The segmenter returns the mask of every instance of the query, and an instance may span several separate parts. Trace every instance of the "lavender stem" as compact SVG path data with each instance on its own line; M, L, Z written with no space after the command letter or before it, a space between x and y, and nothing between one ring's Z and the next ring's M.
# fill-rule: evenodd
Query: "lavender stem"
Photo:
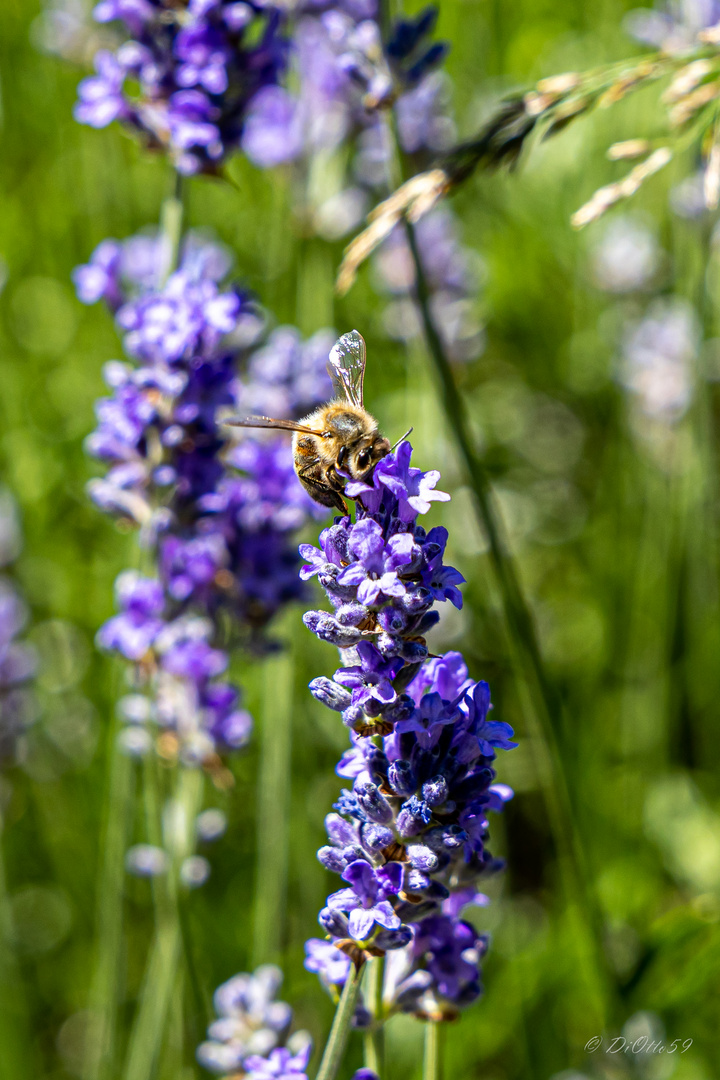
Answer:
M363 969L363 964L359 968L352 964L339 1001L331 1029L320 1066L316 1075L316 1080L334 1080L341 1064L359 990Z
M364 1033L364 1064L366 1068L370 1069L380 1077L384 1076L384 1018L382 1014L382 989L383 985L385 961L385 957L374 957L367 963L366 986L365 994L367 1007L372 1017L372 1024Z
M36 1065L31 1054L25 1049L31 1046L27 1029L27 1010L21 974L13 946L13 920L8 892L3 851L0 846L0 1043L2 1050L0 1057L0 1080L10 1080ZM0 841L4 833L4 823L0 816Z
M423 1080L442 1080L442 1024L434 1021L428 1021L425 1030L423 1067Z
M131 758L119 750L114 736L110 744L110 773L102 844L103 860L98 889L96 931L96 958L88 1005L92 1013L100 1017L99 1038L88 1040L82 1080L108 1080L115 1075L115 1048L121 962L123 907L124 857L128 844L135 784L134 772Z
M281 951L286 903L287 865L290 792L291 787L292 713L292 691L294 667L292 656L287 652L265 660L262 676L262 722L260 732L260 774L258 788L257 860L253 924L253 967L277 957Z
M174 835L166 839L172 858L172 865L166 877L158 879L155 895L157 924L150 957L141 989L140 1002L130 1040L123 1080L152 1080L166 1028L173 991L176 985L183 941L178 907L177 876L180 865L194 848L194 823L202 802L203 775L199 770L182 768L178 778L178 812L174 820L182 824Z
M184 195L183 179L179 172L174 172L174 193L164 200L161 208L160 219L160 230L164 243L165 261L161 275L160 286L164 286L167 280L177 267L181 240L184 211L183 193Z

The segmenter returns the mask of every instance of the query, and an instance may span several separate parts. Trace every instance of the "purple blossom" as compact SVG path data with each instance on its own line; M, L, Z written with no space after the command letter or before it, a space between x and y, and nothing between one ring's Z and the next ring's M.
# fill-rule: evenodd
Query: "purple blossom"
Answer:
M671 0L667 3L659 3L653 8L639 8L629 12L625 20L625 28L629 34L637 40L668 53L681 53L693 47L700 30L715 25L720 19L720 5L717 0L686 0L682 2Z
M117 119L125 120L130 118L131 111L123 95L126 71L118 61L115 55L106 50L100 50L95 57L96 74L81 81L78 87L79 100L74 108L74 116L80 122L98 128L104 127Z
M487 939L477 933L469 923L453 920L445 916L435 916L422 920L412 944L412 951L416 957L426 958L427 969L433 980L433 988L438 995L457 1005L467 1005L477 998L481 992L478 965L487 948Z
M451 496L444 492L434 490L441 476L438 470L428 472L409 466L413 447L406 441L400 444L394 455L389 455L376 466L374 479L376 490L379 483L389 489L398 501L397 513L401 521L410 522L419 514L428 513L432 501L448 502Z
M350 958L329 941L317 939L309 939L305 944L306 957L305 966L307 970L318 974L324 984L328 987L340 987L344 985L350 970L351 962Z
M449 149L456 140L455 126L448 112L448 83L441 72L435 71L428 74L414 87L398 97L395 107L399 141L405 153L414 154L424 149L437 153Z
M383 40L378 19L378 7L373 1L330 5L310 1L296 7L289 87L267 84L249 101L241 145L250 158L261 167L272 167L356 140L360 144L367 132L378 129L378 110L395 105L405 149L435 151L447 146L451 135L446 114L446 95L433 78L433 70L443 59L447 47L427 42L434 28L434 16L423 13L417 19L397 22L388 42ZM384 153L379 180L384 182L389 158ZM322 229L323 207L318 207L318 228Z
M75 115L80 122L102 128L116 119L138 132L149 145L167 150L178 171L191 174L201 171L213 172L225 158L242 144L246 115L255 96L277 85L285 67L288 42L283 32L281 12L273 6L241 4L228 0L192 3L179 9L149 0L105 0L94 9L98 22L123 22L130 37L113 53L101 49L95 60L97 74L80 82Z
M242 306L242 300L235 292L220 293L215 283L209 280L193 281L181 270L172 275L160 293L151 292L122 306L117 314L118 326L126 332L125 343L127 351L136 358L153 363L162 362L172 364L181 360L189 360L193 354L216 355L221 339L235 328Z
M202 713L204 726L218 745L234 750L244 747L249 740L252 731L253 721L249 712L239 707L240 697L238 689L230 684L213 682L205 687L201 700Z
M465 693L461 705L469 720L468 731L477 738L481 754L492 759L496 748L507 750L515 748L518 744L510 741L513 733L512 728L504 722L487 720L487 715L490 708L490 691L487 683L480 681Z
M351 887L332 894L328 897L328 908L348 914L348 935L358 941L364 941L371 936L375 924L388 930L398 930L402 923L394 911L388 898L398 893L402 886L402 867L397 863L388 863L376 872L365 860L357 860L349 865L342 874L343 879L349 882Z
M426 545L429 555L426 561L427 565L422 575L422 584L430 590L436 600L449 600L459 610L462 606L462 595L457 586L464 583L465 579L455 568L447 566L442 562L448 537L447 530L443 527L436 527L427 534Z
M374 605L381 595L386 598L403 596L406 588L398 576L399 570L418 560L419 550L410 533L397 534L385 542L381 525L368 517L358 522L353 529L348 545L348 553L356 559L337 576L338 585L357 586L357 599L362 605Z
M4 764L16 760L19 750L18 739L35 718L35 706L29 682L36 673L37 659L34 649L27 643L18 639L26 625L28 612L18 591L8 577L2 576L0 580L0 763ZM14 502L6 492L0 492L0 565L6 566L18 555L21 545L21 537Z
M136 661L142 659L150 648L165 624L162 617L165 604L163 590L159 581L142 576L134 571L126 571L118 577L116 584L116 600L122 612L105 623L98 633L98 643L104 648L117 651L128 659Z
M350 727L361 731L371 719L379 717L390 723L409 718L413 705L399 701L393 683L404 666L424 661L429 653L423 637L438 620L432 604L450 599L457 607L463 603L457 586L465 579L455 570L442 563L448 535L441 527L427 532L413 520L430 506L431 497L450 498L434 490L440 475L410 467L411 447L406 442L376 465L371 483L348 483L347 493L358 498L357 522L341 519L320 535L320 549L303 544L300 554L309 562L300 570L303 580L317 574L335 610L334 617L315 612L307 614L305 622L315 634L344 648L355 647L346 657L346 666L335 672L335 685L351 691L350 705L344 711L344 720ZM318 687L328 702L334 695Z
M295 1080L299 1078L305 1079L305 1072L310 1054L310 1047L306 1046L303 1050L294 1055L286 1048L273 1049L267 1057L253 1056L245 1059L244 1066L248 1080Z
M308 1037L302 1031L288 1037L292 1021L292 1008L284 1002L275 999L282 982L282 971L273 965L261 965L253 974L239 973L217 988L213 1001L218 1018L208 1027L208 1039L199 1046L197 1052L198 1061L209 1071L222 1074L251 1071L260 1075L300 1075L305 1066L310 1046ZM288 1042L297 1050L294 1057L285 1047ZM272 1072L280 1064L285 1072ZM259 1065L264 1059L268 1059L265 1065Z
M430 746L439 735L439 728L457 723L459 716L459 708L443 700L438 692L424 694L419 704L411 713L409 717L399 721L394 728L399 735L408 732L416 733L420 745Z
M356 648L360 664L338 669L335 674L335 681L352 691L352 704L356 706L369 706L374 700L382 706L394 702L397 696L392 684L393 680L402 666L402 661L398 659L384 661L376 647L369 642L362 641Z
M181 617L165 627L155 640L155 645L163 668L171 674L199 684L221 674L228 666L228 657L224 652L211 646L208 640L213 630L212 624L207 620L189 617Z
M467 666L461 653L457 652L448 652L442 656L430 658L409 684L407 690L414 700L419 705L423 695L430 690L436 690L442 699L453 702L462 692L473 685L468 676Z
M324 966L343 955L338 945L368 956L390 951L390 987L384 995L394 1008L426 1017L451 1017L480 995L479 965L488 942L458 917L466 903L486 903L476 884L503 865L488 852L488 813L500 811L513 792L497 781L493 765L497 749L513 749L512 728L503 722L489 720L490 694L486 682L471 680L461 653L429 658L423 635L436 623L435 602L449 600L460 605L461 574L442 563L449 535L442 526L427 531L416 522L435 496L439 476L410 466L411 447L406 442L376 466L370 482L352 486L357 505L356 523L341 517L321 533L319 548L303 545L303 577L318 576L334 612L308 612L304 621L320 639L338 642L345 666L310 683L315 698L341 714L351 733L351 748L343 754L336 772L353 780L353 791L343 791L326 822L329 843L318 851L319 861L349 884L330 895L318 918L336 952L308 946L308 967L319 972L326 985L337 987L348 970L339 960L331 981Z
M72 277L80 300L84 303L90 304L102 299L113 309L120 305L121 295L117 278L119 269L122 249L120 244L113 240L106 240L101 243L93 253L89 264L75 268Z
M250 102L242 139L242 148L252 162L262 168L272 168L296 159L302 147L302 130L298 105L291 95L281 86L266 86L258 92Z
M265 649L264 629L279 608L303 594L291 534L318 511L295 478L289 442L281 436L233 443L220 421L225 412L246 410L248 352L257 337L258 316L240 293L221 285L231 263L223 248L193 233L183 240L178 269L165 280L168 253L161 237L143 234L124 243L106 242L74 277L85 301L105 298L115 315L134 365L113 361L103 371L111 393L96 404L98 426L87 441L87 450L106 464L108 473L90 483L90 493L101 508L141 525L141 541L157 559L158 578L122 575L118 584L119 613L100 630L98 642L139 665L138 678L156 698L154 719L179 734L181 760L198 765L214 751L241 747L247 742L252 723L235 687L218 679L228 666L227 644L241 643ZM295 370L286 374L284 389L288 401L315 406L321 348L293 338L299 359Z

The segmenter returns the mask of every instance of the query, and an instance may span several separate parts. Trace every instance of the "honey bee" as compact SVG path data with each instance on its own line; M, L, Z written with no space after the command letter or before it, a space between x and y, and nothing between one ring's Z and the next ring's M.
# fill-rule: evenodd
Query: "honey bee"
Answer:
M362 336L355 330L340 337L331 351L327 368L337 396L298 422L259 416L229 418L224 422L234 426L288 430L293 432L293 460L297 477L313 500L324 506L337 508L343 514L349 513L344 493L348 477L354 480L363 480L370 474L376 463L391 452L390 441L380 434L377 422L363 407L363 386L366 362L366 346Z

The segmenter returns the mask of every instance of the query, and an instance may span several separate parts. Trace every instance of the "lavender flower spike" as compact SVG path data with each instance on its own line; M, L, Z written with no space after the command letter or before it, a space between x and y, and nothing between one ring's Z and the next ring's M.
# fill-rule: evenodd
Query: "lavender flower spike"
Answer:
M27 620L27 609L14 583L4 573L0 578L0 766L14 763L21 755L23 734L35 718L35 705L29 684L36 671L36 656L31 646L19 639ZM18 556L21 545L21 535L14 501L7 492L0 490L0 567L4 567Z
M262 965L252 974L237 974L215 990L214 1005L218 1018L209 1025L208 1039L197 1048L197 1060L210 1072L224 1076L241 1073L263 1079L304 1076L312 1044L307 1032L299 1031L289 1035L294 1013L289 1005L275 999L282 982L282 971L273 965Z
M103 0L94 9L96 21L123 23L128 37L115 52L101 50L95 55L95 74L81 81L74 115L78 121L101 129L116 120L139 133L148 146L167 151L178 171L187 174L216 171L230 152L240 147L249 106L255 96L275 87L285 66L288 42L282 33L282 13L273 5L254 5L226 0L175 5L153 0L126 3L121 0Z
M439 526L427 532L416 520L433 502L449 498L437 488L439 473L412 468L410 443L403 443L377 465L370 483L347 485L357 500L356 522L341 517L320 536L320 550L303 545L303 577L317 575L335 613L309 612L304 623L322 640L332 640L322 618L359 633L358 643L340 650L344 665L333 676L314 679L310 687L317 700L341 714L350 731L351 748L343 754L336 771L353 785L342 793L326 821L329 843L317 853L324 867L340 875L346 886L331 894L318 918L329 939L308 941L306 967L317 973L334 997L347 979L351 964L388 952L387 984L382 998L394 1009L434 1020L450 1019L481 994L480 963L489 942L461 917L465 906L488 902L476 885L503 865L488 852L488 814L501 810L513 791L496 781L495 752L514 748L510 726L490 719L491 700L487 683L473 681L459 652L430 658L425 636L437 620L436 603L448 600L460 607L462 575L443 562L448 532Z

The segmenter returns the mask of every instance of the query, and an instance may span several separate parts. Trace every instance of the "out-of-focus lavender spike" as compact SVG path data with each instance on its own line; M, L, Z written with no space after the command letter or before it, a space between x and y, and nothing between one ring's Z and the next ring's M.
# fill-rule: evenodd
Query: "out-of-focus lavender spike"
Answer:
M197 1059L208 1071L225 1076L239 1072L264 1080L279 1076L303 1076L312 1045L309 1034L303 1031L290 1032L294 1013L289 1005L275 999L282 982L282 971L273 965L262 965L252 974L237 974L215 990L214 1001L217 1018L208 1026L208 1039L197 1048Z
M36 714L35 703L30 684L36 671L37 659L33 647L20 639L28 618L27 608L16 586L8 576L0 574L0 766L16 763L21 752L23 732L33 723ZM0 567L6 567L16 559L21 550L22 539L17 507L9 492L0 489Z
M145 232L124 242L105 241L74 275L80 298L89 303L103 298L115 314L131 363L109 362L103 374L112 394L96 403L98 425L87 441L88 451L109 466L106 475L91 482L90 494L102 509L141 526L140 539L156 553L158 577L123 574L118 581L119 613L99 631L98 642L134 662L154 701L151 718L177 740L165 740L162 751L189 764L200 764L217 751L240 748L248 741L252 723L235 688L220 679L229 658L214 642L225 635L220 622L230 616L233 636L254 648L262 647L264 628L283 605L302 596L291 533L318 511L296 480L288 440L275 436L230 443L228 429L219 424L226 412L249 410L272 399L289 415L302 415L328 396L330 388L325 366L334 334L323 330L305 343L293 328L279 328L258 348L263 325L262 316L241 292L222 284L233 262L227 250L202 234L190 233L182 241L178 269L162 284L166 255L160 235ZM142 755L148 739L132 735L123 745L128 754Z
M275 89L286 65L289 42L284 27L286 20L280 6L239 4L228 0L175 8L155 0L130 5L112 0L104 0L93 9L97 22L116 28L125 39L118 47L97 49L94 59L95 73L79 83L75 116L78 121L100 129L116 120L136 132L152 148L165 150L180 173L216 172L230 154L241 146L249 103L265 89Z

